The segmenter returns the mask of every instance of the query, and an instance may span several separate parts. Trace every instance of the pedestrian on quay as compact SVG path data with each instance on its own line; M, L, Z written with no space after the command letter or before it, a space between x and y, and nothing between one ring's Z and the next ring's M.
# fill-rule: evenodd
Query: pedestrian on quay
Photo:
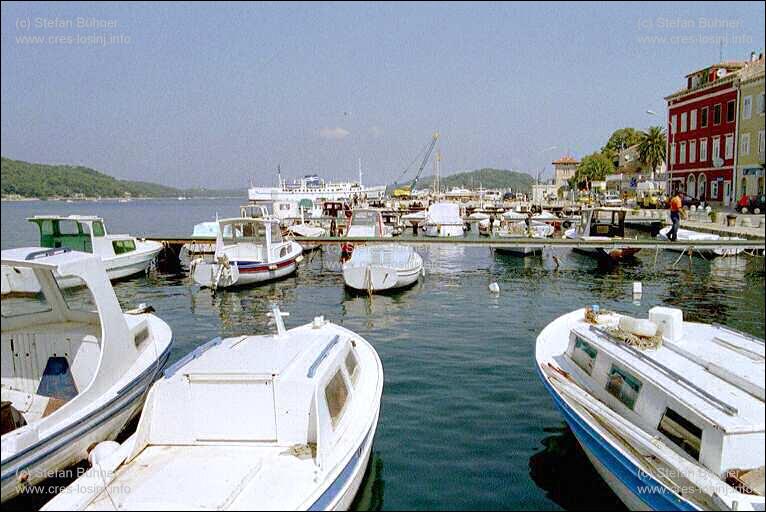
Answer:
M677 236L683 209L683 204L680 191L677 189L669 203L670 209L670 217L672 224L671 230L668 235L668 239L673 242L677 241Z

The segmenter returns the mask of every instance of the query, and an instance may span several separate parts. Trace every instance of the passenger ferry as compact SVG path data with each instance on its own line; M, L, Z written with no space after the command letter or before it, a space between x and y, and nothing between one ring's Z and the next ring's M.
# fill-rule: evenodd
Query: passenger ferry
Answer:
M361 182L361 173L359 182L326 182L315 175L307 175L300 179L289 182L283 179L280 173L277 187L250 187L248 191L249 200L255 202L293 201L298 203L305 198L313 202L323 199L332 201L345 200L350 200L355 196L370 199L379 199L385 196L386 186L363 186Z

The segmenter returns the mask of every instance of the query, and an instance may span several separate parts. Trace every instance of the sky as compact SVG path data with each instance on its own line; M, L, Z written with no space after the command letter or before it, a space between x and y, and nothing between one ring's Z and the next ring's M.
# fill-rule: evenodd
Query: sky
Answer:
M275 184L278 164L285 178L316 173L327 179L355 179L361 157L365 183L392 183L439 130L442 174L489 166L552 175L551 161L567 153L580 157L599 149L617 127L665 125L665 96L682 87L685 74L723 60L742 60L764 49L764 3L475 3L229 3L1 3L1 95L0 140L4 157L35 162L85 165L122 179L144 180L179 187L238 188Z

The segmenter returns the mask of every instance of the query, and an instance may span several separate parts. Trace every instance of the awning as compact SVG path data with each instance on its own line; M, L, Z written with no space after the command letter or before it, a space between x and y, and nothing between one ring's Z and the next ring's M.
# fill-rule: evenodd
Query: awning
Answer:
M756 167L750 167L744 168L742 172L743 176L754 176L759 177L764 175L764 171L763 167L759 166L754 166Z

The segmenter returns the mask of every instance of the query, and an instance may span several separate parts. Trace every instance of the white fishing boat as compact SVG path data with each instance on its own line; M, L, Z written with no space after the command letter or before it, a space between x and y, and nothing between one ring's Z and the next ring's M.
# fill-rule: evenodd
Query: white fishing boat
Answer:
M460 207L457 203L441 202L432 204L428 209L423 227L425 235L431 237L460 237L464 236L464 222L460 213Z
M527 221L510 221L504 220L495 236L499 239L518 240L527 238L542 239L551 237L554 233L554 229L551 225L540 222L531 222L528 227ZM542 254L542 248L516 245L511 245L507 246L496 246L496 252L520 256L529 256Z
M361 484L370 456L378 421L383 385L383 368L374 347L356 333L318 317L308 325L286 330L278 307L271 314L277 325L277 334L211 340L167 369L151 390L136 433L119 446L107 446L92 468L46 505L42 510L344 510L349 508Z
M566 314L548 325L536 340L536 359L539 376L596 470L630 510L764 510L764 341L724 327L683 321L680 309L661 307L651 308L647 320L597 310L593 307Z
M129 235L108 235L103 219L99 217L75 215L67 216L41 215L26 219L37 225L40 233L40 248L64 248L94 254L103 261L109 280L126 278L146 271L162 249L162 244L158 242L141 240ZM2 294L13 293L36 293L40 291L40 286L30 269L23 270L2 266L0 273L2 277ZM62 277L57 280L60 287L65 288L80 286L80 281L73 277Z
M625 219L626 213L625 209L609 208L589 208L581 210L581 221L577 226L569 229L565 232L565 239L598 242L604 242L626 240L625 233ZM614 262L618 262L635 254L641 249L630 247L625 247L610 249L584 246L573 250L581 253Z
M342 267L344 282L348 287L370 293L407 287L415 283L423 273L423 261L421 257L412 247L395 244L364 246L354 250L350 259L344 263Z
M94 443L114 438L141 408L147 391L169 356L172 334L167 324L152 314L124 314L107 277L102 260L93 255L67 249L21 248L1 252L2 265L33 272L42 290L33 298L8 297L2 300L2 384L0 391L2 402L2 502L24 491L35 492L33 487L49 476L86 458ZM75 276L87 289L63 292L57 284L58 278Z
M212 262L200 257L191 262L191 274L195 282L202 286L214 289L248 285L281 278L293 273L302 259L302 247L295 241L283 241L278 220L271 218L256 219L252 218L233 218L219 220L214 258ZM231 233L231 238L224 238L227 233Z
M688 248L684 246L684 242L692 242L704 240L718 241L735 240L742 240L741 238L733 237L722 237L716 234L699 232L680 228L677 233L677 240L678 248L668 247L667 250L678 252L685 252ZM734 256L743 252L742 248L721 248L703 249L695 248L692 253L707 258L722 256ZM670 241L668 235L672 227L668 226L661 229L656 238L663 241Z
M357 237L368 238L388 238L393 236L392 230L384 222L382 212L378 209L364 208L366 209L354 209L352 213L346 233L346 238L353 238ZM348 258L354 250L354 242L346 242L341 245L341 253L344 258Z

